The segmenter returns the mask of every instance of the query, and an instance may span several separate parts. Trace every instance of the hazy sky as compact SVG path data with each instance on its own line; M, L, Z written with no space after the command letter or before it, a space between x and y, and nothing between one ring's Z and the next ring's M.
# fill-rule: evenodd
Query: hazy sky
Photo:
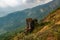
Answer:
M0 0L0 17L6 16L8 14L12 12L18 11L21 10L28 8L30 8L38 5L42 5L52 1L54 0Z

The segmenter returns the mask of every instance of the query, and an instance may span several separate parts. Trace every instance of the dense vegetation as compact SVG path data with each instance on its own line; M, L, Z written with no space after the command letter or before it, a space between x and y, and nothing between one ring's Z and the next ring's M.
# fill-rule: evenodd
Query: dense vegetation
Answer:
M24 31L25 31L24 27L23 29L18 28L18 29L14 31L8 32L2 35L0 35L0 40L60 40L60 9L58 8L57 10L51 13L41 21L40 22L40 23L35 25L35 27L34 31L31 32L33 33L28 33L28 35L25 35Z

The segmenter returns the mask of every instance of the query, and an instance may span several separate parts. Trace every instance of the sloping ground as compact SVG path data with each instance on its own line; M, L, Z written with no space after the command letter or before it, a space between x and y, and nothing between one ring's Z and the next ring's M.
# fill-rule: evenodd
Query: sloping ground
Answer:
M48 25L44 26L44 28L42 28L37 34L41 34L41 33L44 33L42 35L47 33L47 37L46 40L60 40L59 36L60 37L60 9L57 9L57 10L50 14L43 20L43 22L51 22ZM45 36L42 36L45 37ZM39 36L39 35L38 35ZM40 35L41 36L41 35Z
M18 34L8 40L60 40L60 9L58 9L56 10L55 11L51 13L46 17L42 20L42 23L40 23L39 27L36 27L33 32L28 34L29 35L24 35L26 34L22 32L20 33L16 33Z

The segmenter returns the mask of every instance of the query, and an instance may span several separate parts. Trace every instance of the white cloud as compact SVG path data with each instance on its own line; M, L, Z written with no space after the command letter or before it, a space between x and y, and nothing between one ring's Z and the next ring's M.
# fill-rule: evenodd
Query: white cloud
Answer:
M21 3L17 1L19 0L0 0L0 7L4 7L11 6L11 7L16 6L21 4Z
M54 0L28 0L30 1L26 0L0 0L0 17L2 17L8 15L9 13L21 10L34 7L36 6L45 4ZM42 10L41 10L42 12L44 11ZM29 15L30 15L30 14L29 13Z
M26 3L27 0L22 0L23 3Z
M40 5L45 4L54 0L21 0L24 1L22 2L27 4L34 3L40 3Z
M37 0L37 3L41 3L39 4L42 5L50 2L54 0Z
M7 6L4 2L0 2L0 7L6 7Z
M15 0L4 0L5 3L10 6L14 6L18 4L19 3Z
M45 4L53 0L0 0L0 7L9 7L7 6L13 7L19 5L27 5L28 4L29 6L29 3L40 3L40 5Z

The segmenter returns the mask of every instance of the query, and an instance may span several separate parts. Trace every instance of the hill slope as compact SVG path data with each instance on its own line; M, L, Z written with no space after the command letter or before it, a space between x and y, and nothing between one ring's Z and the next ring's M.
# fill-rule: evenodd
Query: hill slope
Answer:
M55 11L51 13L46 17L42 20L42 23L46 25L42 26L41 23L40 24L41 26L37 28L30 34L26 35L23 33L16 33L18 34L11 39L9 40L60 40L59 36L60 38L60 9L58 9L56 10ZM42 27L42 28L41 29L41 27ZM35 32L35 30L36 30L36 31Z
M15 29L19 27L20 26L21 27L25 26L25 19L28 18L35 18L39 19L39 20L43 18L52 11L56 9L56 8L60 6L60 0L55 0L47 4L41 5L39 5L35 7L28 9L20 11L18 11L11 13L8 15L4 17L1 17L0 20L0 34L8 32L7 31L7 30L10 31ZM48 11L48 9L49 9L49 10ZM22 26L22 24L23 24L23 25Z

